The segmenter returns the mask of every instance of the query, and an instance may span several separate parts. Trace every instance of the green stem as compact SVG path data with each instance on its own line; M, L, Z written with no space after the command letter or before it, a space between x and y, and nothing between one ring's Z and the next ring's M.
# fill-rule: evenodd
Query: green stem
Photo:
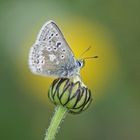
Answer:
M43 140L53 140L55 138L55 134L57 133L59 126L61 122L64 118L68 112L68 109L60 105L56 107L56 110L54 115L52 119L49 127L46 133L45 139Z

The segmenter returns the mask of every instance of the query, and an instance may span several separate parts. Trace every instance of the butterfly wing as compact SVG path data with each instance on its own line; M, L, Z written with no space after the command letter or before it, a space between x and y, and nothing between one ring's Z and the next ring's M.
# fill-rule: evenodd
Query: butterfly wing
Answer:
M64 77L66 77L74 74L75 72L76 74L76 61L72 52L72 51L65 40L63 35L58 27L53 21L49 21L42 27L37 37L37 39L35 43L31 48L29 55L29 65L32 72L36 74L51 76Z

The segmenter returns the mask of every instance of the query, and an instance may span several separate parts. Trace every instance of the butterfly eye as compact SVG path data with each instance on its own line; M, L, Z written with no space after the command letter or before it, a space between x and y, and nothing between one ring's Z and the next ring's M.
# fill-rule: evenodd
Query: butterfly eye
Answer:
M77 62L79 67L82 67L82 62L78 61Z

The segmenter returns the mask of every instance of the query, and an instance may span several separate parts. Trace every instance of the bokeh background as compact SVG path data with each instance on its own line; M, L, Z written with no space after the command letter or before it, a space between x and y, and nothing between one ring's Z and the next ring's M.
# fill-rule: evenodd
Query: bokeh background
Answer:
M57 136L57 140L111 140L133 140L140 140L140 61L139 57L140 53L140 19L139 15L140 11L140 0L54 0L30 0L26 1L16 0L0 0L0 140L43 140L45 132L49 124L52 115L54 111L54 105L49 100L47 94L48 88L54 78L43 77L34 75L31 73L28 67L28 53L30 48L34 42L39 31L42 26L47 20L51 19L55 21L61 29L67 41L71 47L76 57L78 57L85 49L91 45L92 49L84 56L91 56L98 55L99 58L86 61L86 65L81 71L81 75L85 84L91 89L94 99L88 110L79 115L68 115L63 123Z

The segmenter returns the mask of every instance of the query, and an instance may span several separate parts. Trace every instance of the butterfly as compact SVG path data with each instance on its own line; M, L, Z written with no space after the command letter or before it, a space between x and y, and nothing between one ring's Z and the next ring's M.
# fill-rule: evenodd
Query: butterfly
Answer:
M47 76L62 77L70 77L78 75L80 76L80 70L84 65L84 59L81 59L77 60L74 55L71 49L65 39L61 31L54 21L50 20L44 24L39 33L35 42L31 48L29 54L29 66L31 71L35 74Z

